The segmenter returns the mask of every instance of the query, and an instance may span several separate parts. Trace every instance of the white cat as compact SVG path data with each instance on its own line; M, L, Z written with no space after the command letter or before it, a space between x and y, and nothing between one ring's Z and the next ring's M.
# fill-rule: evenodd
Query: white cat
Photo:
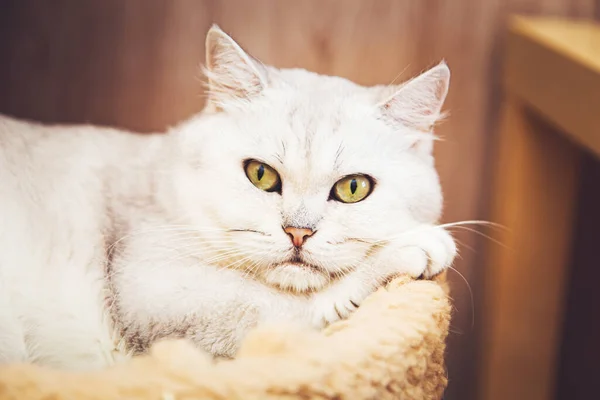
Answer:
M0 362L25 361L71 369L100 368L144 350L155 340L168 336L189 338L216 356L233 356L240 341L251 327L268 322L293 322L317 328L349 315L366 296L395 274L434 276L452 263L457 249L449 233L437 226L443 201L432 154L433 130L448 89L450 72L444 62L401 86L362 87L341 78L265 66L246 53L215 25L208 33L206 69L210 96L205 110L162 135L142 135L91 126L48 126L0 116Z

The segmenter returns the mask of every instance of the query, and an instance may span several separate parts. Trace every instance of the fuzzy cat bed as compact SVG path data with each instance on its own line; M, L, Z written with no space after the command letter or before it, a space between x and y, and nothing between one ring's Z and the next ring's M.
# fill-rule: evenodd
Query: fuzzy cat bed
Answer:
M289 327L265 327L254 331L246 339L235 360L214 361L184 341L164 341L155 345L149 355L137 357L127 363L98 372L72 373L28 365L14 365L0 368L0 399L76 399L80 400L97 399L279 399L440 399L447 383L444 361L445 342L450 318L450 305L444 289L440 284L430 281L413 281L406 278L398 278L366 299L359 309L347 320L334 323L322 332L305 331Z

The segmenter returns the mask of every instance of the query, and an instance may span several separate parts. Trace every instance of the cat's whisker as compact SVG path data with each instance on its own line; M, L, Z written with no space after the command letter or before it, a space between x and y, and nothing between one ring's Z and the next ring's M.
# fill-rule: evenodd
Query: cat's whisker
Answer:
M249 268L246 268L246 273L243 277L247 277L259 270L261 263L262 265L262 258L265 258L266 256L270 256L273 253L272 250L267 250L267 252L263 252L261 255L264 257L259 257L259 259L254 262Z
M227 258L236 258L239 256L243 256L242 259L255 257L264 253L262 250L255 250L257 251L246 252L248 251L234 253L234 255L228 254L218 260L220 261ZM229 264L224 266L220 266L217 270L218 271L228 268L229 268ZM215 261L211 260L207 261L210 263L215 263Z
M163 251L168 252L172 252L179 253L180 249L185 248L198 246L201 241L197 238L180 238L176 239L171 239L169 242L167 239L166 243L161 243L160 246ZM181 242L186 243L190 243L184 246L180 245ZM113 248L109 255L112 255L115 249Z
M462 241L459 240L455 238L452 239L455 241L459 248L465 248L469 250L474 253L476 252L476 249L473 247L466 244ZM460 257L460 254L457 254L457 257Z
M454 229L461 229L465 231L471 232L481 236L502 247L506 249L510 248L505 244L498 240L488 235L474 229L470 228L466 226L453 226Z
M196 251L180 252L166 260L168 266L177 261L187 258L191 258L195 256L200 259L197 261L207 264L216 262L239 255L244 255L238 251L240 250L233 250L227 254L223 254L213 258L203 259L203 254L197 253ZM152 260L155 257L151 256L136 261L133 265L138 265ZM106 277L111 278L120 271L113 271ZM165 266L164 263L161 262L161 266Z
M231 268L235 267L235 269L240 269L236 267L240 264L242 264L247 261L252 259L254 255L251 254L241 259L227 265L223 268L221 269L233 269Z
M142 235L157 233L165 234L166 233L173 234L171 233L186 234L193 234L219 232L226 232L225 229L210 228L206 228L183 225L167 225L163 226L159 226L150 228L133 230L123 237L136 237Z
M470 229L474 232L484 236L493 241L496 240L474 229L470 228L464 225L477 225L488 226L501 229L506 229L503 225L481 220L466 220L455 222L436 225L421 225L404 231L392 236L377 240L372 241L372 245L378 246L385 245L390 242L417 233L438 228L442 228L445 229L454 227L467 230ZM371 241L371 239L366 239L360 239L367 242ZM500 244L502 243L496 242Z
M230 258L237 258L241 256L245 256L249 254L255 254L255 252L250 252L244 251L237 249L232 249L218 253L214 256L207 258L202 259L203 262L209 264L215 264L223 260Z
M448 223L441 224L435 226L442 228L446 228L455 226L470 225L479 225L491 227L504 230L508 230L507 226L489 221L481 220L463 220L465 221L460 221Z
M166 231L162 229L152 228L154 229L147 229L132 231L125 235L120 238L111 244L106 250L107 254L111 255L111 250L115 248L118 244L125 240L129 238L133 238L140 235L144 234L148 234L161 232L161 233ZM190 234L195 232L190 230L184 231L180 228L173 228L170 230L179 232L182 234Z
M211 236L204 233L200 236L195 232L174 232L176 233L171 233L166 237L160 239L165 239L167 244L171 247L170 251L175 251L178 249L202 245L208 247L210 246L227 244L232 245L230 238L219 235ZM111 255L118 243L114 243L110 248L108 254ZM221 250L221 248L217 249L209 249L211 250ZM194 235L188 235L188 233L194 233ZM161 242L160 246L165 246ZM180 245L180 243L184 243L184 245ZM225 232L224 230L219 232Z
M259 269L262 262L262 259L264 259L268 257L269 259L273 255L274 251L273 249L267 249L267 251L262 253L262 257L259 258L259 260L257 260L248 272L250 273L254 273L254 271Z
M246 268L246 272L244 273L243 278L247 278L254 273L256 269L257 271L260 264L260 261L256 260L250 265L250 266Z
M475 322L475 312L474 297L472 289L468 281L464 275L459 271L455 268L451 266L448 266L448 269L453 271L460 276L467 286L470 298L471 314L471 330L474 326Z
M167 253L174 253L174 256L177 257L183 258L188 257L197 253L197 251L191 250L193 251L183 252L181 250L182 248L197 247L197 243L192 246L184 246L170 247L172 248L166 247L161 250ZM155 258L155 254L151 254L150 256L140 259L140 262L145 262L151 260ZM201 253L196 254L199 256L200 254Z
M230 238L225 238L219 237L214 239L212 238L205 238L200 237L191 239L190 238L180 239L169 244L177 244L176 249L181 249L196 246L201 246L206 248L204 250L219 250L222 248L214 248L217 245L229 245L229 247L233 247ZM209 247L213 245L214 247Z
M167 260L168 264L167 265L163 265L163 267L170 265L185 258L191 257L196 254L194 253L187 253L189 254L184 254ZM208 264L217 262L222 260L223 259L232 258L232 255L229 254L229 255L222 256L224 257L218 259L216 258L212 260L208 261L201 260L204 264ZM218 268L217 271L221 270L223 268Z
M169 224L165 225L153 226L150 228L145 228L135 229L129 232L129 234L135 234L153 232L178 231L196 232L211 231L217 231L224 232L227 230L220 228L204 227L200 227L192 225L186 224Z
M240 259L240 258L253 257L261 255L261 252L238 252L234 253L230 253L221 255L218 257L212 258L207 262L215 264L221 264L222 261L230 261L228 260L236 261ZM221 270L227 267L219 265L217 270Z

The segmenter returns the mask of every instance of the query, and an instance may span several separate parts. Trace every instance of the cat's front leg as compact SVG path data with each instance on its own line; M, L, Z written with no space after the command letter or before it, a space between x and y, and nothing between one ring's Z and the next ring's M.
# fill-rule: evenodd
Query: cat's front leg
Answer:
M452 264L457 252L456 246L453 238L446 230L438 226L424 225L399 236L385 244L371 257L360 263L357 268L323 291L313 295L311 299L311 323L317 327L322 327L341 319L347 318L353 311L357 309L366 297L395 276L406 274L415 278L422 276L426 278L431 278L442 272Z

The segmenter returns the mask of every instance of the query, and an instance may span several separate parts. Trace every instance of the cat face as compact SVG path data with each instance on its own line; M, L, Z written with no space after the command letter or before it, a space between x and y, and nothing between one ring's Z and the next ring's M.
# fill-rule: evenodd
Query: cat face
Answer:
M206 111L201 117L188 121L179 132L178 138L183 154L182 165L175 179L180 206L202 236L201 245L206 260L221 267L240 269L272 286L300 292L318 290L354 268L377 268L376 255L395 236L422 224L435 222L440 216L442 197L431 154L431 126L439 116L448 83L448 70L444 63L401 87L362 87L340 78L323 76L300 70L277 70L258 63L220 30L212 28L207 40L207 62L210 96Z

